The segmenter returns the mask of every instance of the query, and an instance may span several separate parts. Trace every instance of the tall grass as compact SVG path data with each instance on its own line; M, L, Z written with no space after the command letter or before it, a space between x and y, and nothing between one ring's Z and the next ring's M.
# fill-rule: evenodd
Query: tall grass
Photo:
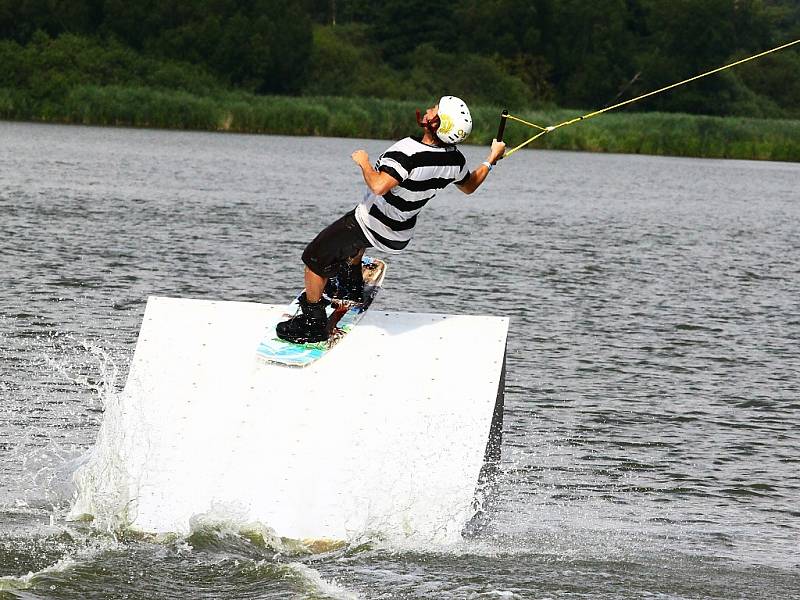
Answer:
M418 102L364 98L261 96L235 92L221 92L212 96L197 96L186 92L141 87L99 86L86 85L71 88L60 102L38 102L16 90L0 89L0 118L51 122L189 129L251 133L395 139L415 132L414 111L430 102ZM606 114L545 135L530 146L536 148L701 157L800 161L800 121L708 117L669 113L643 113L620 112ZM474 128L469 143L486 144L495 136L501 106L472 106ZM513 111L527 120L544 125L559 123L582 112L559 109L544 111ZM530 137L536 131L514 122L509 122L505 138L511 147Z

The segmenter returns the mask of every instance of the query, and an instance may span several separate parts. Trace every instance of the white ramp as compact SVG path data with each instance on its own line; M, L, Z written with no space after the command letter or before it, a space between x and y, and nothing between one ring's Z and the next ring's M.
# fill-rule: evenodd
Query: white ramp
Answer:
M109 402L93 454L77 473L78 495L71 516L92 515L101 526L124 526L147 532L188 532L192 516L227 511L248 522L261 522L285 537L346 539L365 533L420 536L431 539L453 539L473 513L472 503L485 454L502 375L508 320L496 317L390 313L374 310L328 355L304 370L264 364L255 359L255 349L266 328L280 319L283 307L241 302L221 302L150 297L125 390Z

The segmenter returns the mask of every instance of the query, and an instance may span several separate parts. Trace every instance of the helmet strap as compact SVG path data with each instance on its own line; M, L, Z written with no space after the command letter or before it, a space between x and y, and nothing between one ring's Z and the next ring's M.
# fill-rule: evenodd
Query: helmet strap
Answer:
M434 136L440 125L441 121L440 117L437 115L432 119L426 122L422 120L421 112L417 108L416 113L417 122L419 127L426 129Z

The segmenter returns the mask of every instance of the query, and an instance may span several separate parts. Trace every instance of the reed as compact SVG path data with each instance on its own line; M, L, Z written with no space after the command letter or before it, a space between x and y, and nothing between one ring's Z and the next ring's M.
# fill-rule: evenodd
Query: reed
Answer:
M39 102L15 90L0 89L0 118L52 122L226 131L248 133L395 139L417 131L413 120L415 108L424 108L431 100L421 102L367 98L260 96L238 92L222 92L208 96L197 96L187 92L144 87L100 86L85 85L71 88L60 101ZM683 114L619 112L606 114L547 134L532 144L530 148L722 158L800 161L800 121L710 117ZM496 133L501 106L472 106L475 128L469 142L486 145ZM555 124L585 112L560 109L544 110L517 110L511 111L530 121L545 125ZM511 147L530 137L536 131L511 121L506 130L506 140Z

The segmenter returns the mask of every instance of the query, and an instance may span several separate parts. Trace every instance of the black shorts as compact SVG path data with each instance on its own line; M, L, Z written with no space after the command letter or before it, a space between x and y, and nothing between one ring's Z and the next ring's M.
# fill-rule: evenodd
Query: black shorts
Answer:
M353 209L319 233L305 249L302 256L302 260L309 269L321 277L329 278L337 274L341 267L362 250L371 247L355 217L355 209Z

